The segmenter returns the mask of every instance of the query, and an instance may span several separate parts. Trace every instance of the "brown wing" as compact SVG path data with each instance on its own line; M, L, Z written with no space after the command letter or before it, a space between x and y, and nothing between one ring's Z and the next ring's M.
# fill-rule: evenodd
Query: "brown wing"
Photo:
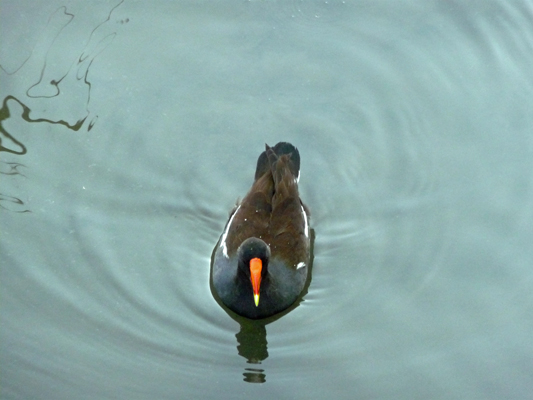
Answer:
M271 248L272 259L278 257L289 266L296 268L297 264L302 261L308 264L309 240L304 229L307 225L304 208L299 198L298 187L295 175L299 169L299 156L296 149L292 145L284 143L278 143L279 150L294 150L296 160L292 160L293 154L283 154L279 156L267 145L265 152L260 155L256 171L256 179L249 192L244 198L235 212L226 240L229 255L235 254L241 243L249 237L257 237L265 241Z
M274 183L270 171L268 171L260 178L255 181L249 192L244 198L240 204L233 219L226 241L229 254L235 254L240 244L249 237L258 237L268 243L270 242L269 231L269 226L272 209L272 198L274 190Z
M290 157L287 155L282 155L278 160L274 167L273 176L275 188L275 192L272 201L272 212L270 220L271 248L273 258L278 254L282 254L285 261L291 266L295 267L301 261L307 263L308 247L308 239L306 235L305 228L306 224L303 207L299 197L298 186L295 178L290 169Z

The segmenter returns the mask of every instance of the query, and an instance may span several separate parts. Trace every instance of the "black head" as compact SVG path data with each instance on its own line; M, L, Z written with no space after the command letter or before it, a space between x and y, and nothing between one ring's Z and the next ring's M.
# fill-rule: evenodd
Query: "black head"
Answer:
M262 240L255 237L251 237L242 242L238 249L237 256L238 254L238 259L239 271L244 272L247 277L250 277L250 260L257 258L261 259L263 267L261 275L264 276L266 273L271 252L270 251L270 247Z

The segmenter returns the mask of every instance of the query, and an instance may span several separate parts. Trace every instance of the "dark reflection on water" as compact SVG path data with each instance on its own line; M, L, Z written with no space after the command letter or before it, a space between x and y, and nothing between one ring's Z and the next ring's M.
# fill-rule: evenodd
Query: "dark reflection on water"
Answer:
M0 70L7 75L18 75L27 76L31 83L35 69L39 69L39 77L37 82L31 84L29 88L22 88L4 98L2 108L0 112L0 130L3 138L15 143L20 148L15 150L4 146L0 141L0 151L5 151L20 155L26 153L26 147L3 127L3 121L11 116L7 104L8 100L12 99L18 102L23 108L22 118L28 122L45 122L62 125L74 131L78 131L89 116L89 106L91 94L91 84L88 78L90 67L95 59L113 40L117 33L107 26L113 12L122 2L122 0L109 11L106 19L94 28L89 34L88 38L83 38L83 32L79 32L82 39L87 40L78 44L83 48L73 63L67 56L58 63L54 58L54 64L49 61L61 48L63 37L73 33L64 31L74 18L74 14L68 12L66 7L60 7L50 17L47 26L34 50L28 58L13 72L9 72L0 64ZM30 118L31 109L45 108L44 115L52 114L42 102L62 95L64 103L54 110L59 114L36 118ZM75 115L69 115L72 104L76 102ZM95 116L88 126L88 130L91 130L97 117ZM44 56L39 54L45 50ZM74 58L74 53L68 55ZM31 101L34 106L28 105Z
M247 363L252 364L260 365L262 361L268 357L268 351L265 322L260 321L242 321L239 332L235 335L238 343L237 348L239 355L247 359ZM244 377L244 381L251 383L262 383L266 381L266 375L263 369L259 368L245 368Z
M59 120L55 121L47 118L38 118L32 119L30 116L31 111L29 107L25 105L22 101L13 96L9 95L4 98L2 107L0 110L0 152L8 152L13 154L22 155L27 152L26 146L17 139L3 127L3 121L11 117L8 105L8 100L13 100L21 106L23 110L21 116L24 121L31 123L46 122L52 124L57 124L62 125L73 131L78 131L85 121L87 117L85 117L77 121L73 125L64 120ZM18 146L18 149L11 148L4 146L4 143L2 139L7 140Z
M23 213L32 212L26 208L25 202L21 199L17 197L7 195L0 193L0 208L4 210L12 211L18 213ZM20 177L27 178L21 170L26 167L25 165L20 163L14 162L8 162L0 161L0 174L14 178Z
M286 310L271 317L259 320L251 320L235 313L224 305L218 296L213 284L212 275L212 270L215 254L220 242L218 242L213 250L211 258L210 285L210 289L214 299L227 314L240 325L240 330L235 336L237 340L237 351L240 356L246 359L248 364L260 365L269 356L266 325L274 322L286 315L296 308L302 303L311 283L314 257L315 229L310 229L311 233L310 250L311 255L310 259L308 276L303 290L301 294L294 304ZM245 367L245 371L243 374L245 382L254 383L262 383L266 382L266 373L264 369L258 368Z
M6 127L8 120L14 117L13 110L18 110L14 102L21 107L20 117L27 123L45 123L61 125L74 132L79 131L90 116L89 105L91 97L91 85L88 76L93 61L113 40L116 35L114 27L108 28L108 23L114 10L122 4L123 0L114 5L107 13L107 18L91 30L87 37L78 25L67 32L66 28L71 24L75 16L64 6L59 7L49 18L47 25L29 56L16 69L9 71L4 64L0 64L0 74L18 78L30 82L29 86L16 88L8 88L0 110L0 151L19 156L26 154L28 150L20 137L22 132L14 132ZM19 213L29 212L20 196L14 193L0 193L0 208ZM75 44L83 49L78 55L69 53L67 57L58 58L56 53L63 51L72 34L72 29L79 30L81 41ZM88 124L87 131L91 131L98 118L96 114ZM16 175L16 173L1 173L5 175ZM7 163L12 166L18 163ZM38 74L37 82L34 78ZM122 25L125 21L119 21ZM54 101L60 101L57 105ZM77 60L72 61L75 56Z

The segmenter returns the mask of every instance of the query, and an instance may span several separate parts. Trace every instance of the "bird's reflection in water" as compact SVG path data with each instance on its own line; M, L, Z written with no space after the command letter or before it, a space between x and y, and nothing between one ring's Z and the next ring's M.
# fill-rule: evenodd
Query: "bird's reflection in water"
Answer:
M264 383L266 380L266 376L263 372L265 371L261 369L246 368L244 370L248 372L243 373L244 377L244 381L250 383Z
M235 335L237 340L237 351L240 356L246 359L247 364L252 364L244 369L244 381L251 383L262 383L266 382L266 374L264 369L258 368L265 359L268 358L268 353L266 325L272 323L290 312L299 306L307 292L311 282L314 256L314 251L315 231L311 228L311 258L309 267L309 271L306 283L300 296L294 304L286 310L269 318L253 320L243 317L233 312L222 303L213 287L212 276L210 276L210 286L212 294L217 303L221 306L232 319L239 323L240 327L240 331Z
M235 335L238 343L237 349L239 355L247 359L247 363L260 364L262 360L266 359L268 355L265 324L260 321L248 321L240 325L242 326L240 332Z
M267 358L268 354L265 323L262 321L242 321L240 331L235 335L238 343L237 348L238 354L247 360L247 363L259 366L263 360ZM263 369L257 367L254 368L250 367L245 368L244 377L244 381L252 383L262 383L266 381L266 375Z
M306 289L298 301L288 309L281 313L269 318L257 320L251 320L237 315L230 310L226 310L233 319L240 324L240 331L235 335L237 340L237 349L238 353L241 357L245 358L247 363L252 365L245 367L244 377L244 381L251 383L264 383L266 380L266 374L264 369L259 367L264 360L268 357L268 353L266 325L267 325L277 320L291 311L299 305L303 297L307 292L307 284Z

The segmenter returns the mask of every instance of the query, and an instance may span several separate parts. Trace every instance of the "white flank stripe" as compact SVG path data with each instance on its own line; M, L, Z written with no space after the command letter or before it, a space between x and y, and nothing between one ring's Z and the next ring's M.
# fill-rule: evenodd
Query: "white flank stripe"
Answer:
M299 262L296 268L297 269L301 269L299 268L305 267L306 264L303 262Z
M305 225L304 230L304 232L307 238L309 235L309 229L308 225L307 216L305 211L302 205L301 207L304 218Z
M231 217L224 232L222 236L221 243L220 247L222 247L224 256L227 258L229 258L228 256L226 243L226 239L232 222L240 207L240 205L239 205Z

